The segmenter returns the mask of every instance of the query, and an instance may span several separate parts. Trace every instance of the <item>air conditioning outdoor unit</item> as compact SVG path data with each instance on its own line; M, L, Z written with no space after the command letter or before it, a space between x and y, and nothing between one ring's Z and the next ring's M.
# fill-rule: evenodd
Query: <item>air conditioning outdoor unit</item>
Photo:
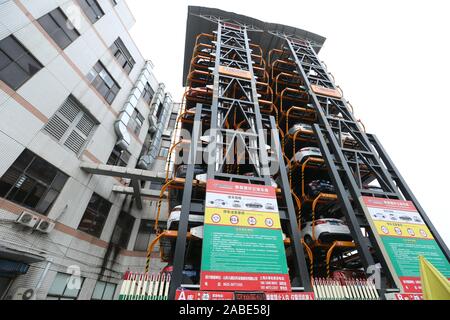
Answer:
M33 288L18 288L14 294L12 298L12 300L36 300L36 296L35 291Z
M36 226L35 229L43 233L49 233L54 229L55 225L56 224L52 222L44 219L41 219Z
M39 217L31 213L24 211L18 218L16 221L16 223L32 228L36 225L39 220Z

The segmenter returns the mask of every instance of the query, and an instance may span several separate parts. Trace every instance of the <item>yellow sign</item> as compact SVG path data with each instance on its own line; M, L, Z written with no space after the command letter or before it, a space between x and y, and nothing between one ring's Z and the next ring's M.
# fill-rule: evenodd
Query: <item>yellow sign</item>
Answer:
M421 239L434 239L431 233L428 228L424 225L401 223L381 221L374 221L378 234L388 236L408 238Z
M205 215L205 224L214 225L228 226L243 227L248 227L272 229L281 229L280 219L278 213L261 212L253 211L235 210L229 209L207 208Z
M450 300L450 281L443 276L433 265L422 256L420 256L420 269L421 279L423 294L425 300Z

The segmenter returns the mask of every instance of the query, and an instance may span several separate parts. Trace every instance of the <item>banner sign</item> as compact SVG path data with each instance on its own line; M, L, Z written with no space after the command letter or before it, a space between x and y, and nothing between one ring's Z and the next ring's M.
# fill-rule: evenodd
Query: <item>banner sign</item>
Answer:
M291 290L284 245L275 191L273 187L213 180L209 180L207 186L204 234L202 256L201 290L210 291L260 291L269 292L280 291L285 292Z
M421 216L411 201L398 200L367 197L362 197L363 203L366 205L369 222L375 232L375 236L379 242L386 259L399 288L403 288L403 293L422 293L420 274L419 256L423 256L435 266L445 277L450 278L450 264L441 250Z

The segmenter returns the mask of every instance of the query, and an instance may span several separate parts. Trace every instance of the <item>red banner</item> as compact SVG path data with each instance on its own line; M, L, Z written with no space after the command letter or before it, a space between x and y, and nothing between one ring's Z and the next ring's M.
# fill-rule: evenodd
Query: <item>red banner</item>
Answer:
M281 274L267 274L245 273L236 273L203 271L201 274L202 289L205 289L213 291L219 291L223 290L230 291L253 291L276 292L286 292L291 290L289 275Z
M236 196L248 196L266 198L276 198L276 192L275 188L261 185L256 185L240 183L232 182L217 180L208 180L207 189L207 193L213 193L226 194Z
M312 292L281 292L277 293L267 293L266 296L266 300L284 300L288 301L295 300L314 300L314 293Z
M421 281L420 277L399 277L399 278L401 282L405 293L420 293L422 292Z
M396 300L423 300L423 295L421 294L400 294L396 293L395 296Z

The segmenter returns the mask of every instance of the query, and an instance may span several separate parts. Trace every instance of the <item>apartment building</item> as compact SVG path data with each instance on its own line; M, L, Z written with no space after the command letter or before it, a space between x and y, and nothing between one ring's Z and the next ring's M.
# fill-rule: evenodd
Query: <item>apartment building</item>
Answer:
M165 88L154 76L152 63L145 60L128 32L135 21L124 0L0 0L0 299L113 299L118 295L119 283L125 271L144 271L147 247L154 234L154 223L157 204L165 175L166 161L179 108ZM163 266L154 260L150 270L158 271Z

